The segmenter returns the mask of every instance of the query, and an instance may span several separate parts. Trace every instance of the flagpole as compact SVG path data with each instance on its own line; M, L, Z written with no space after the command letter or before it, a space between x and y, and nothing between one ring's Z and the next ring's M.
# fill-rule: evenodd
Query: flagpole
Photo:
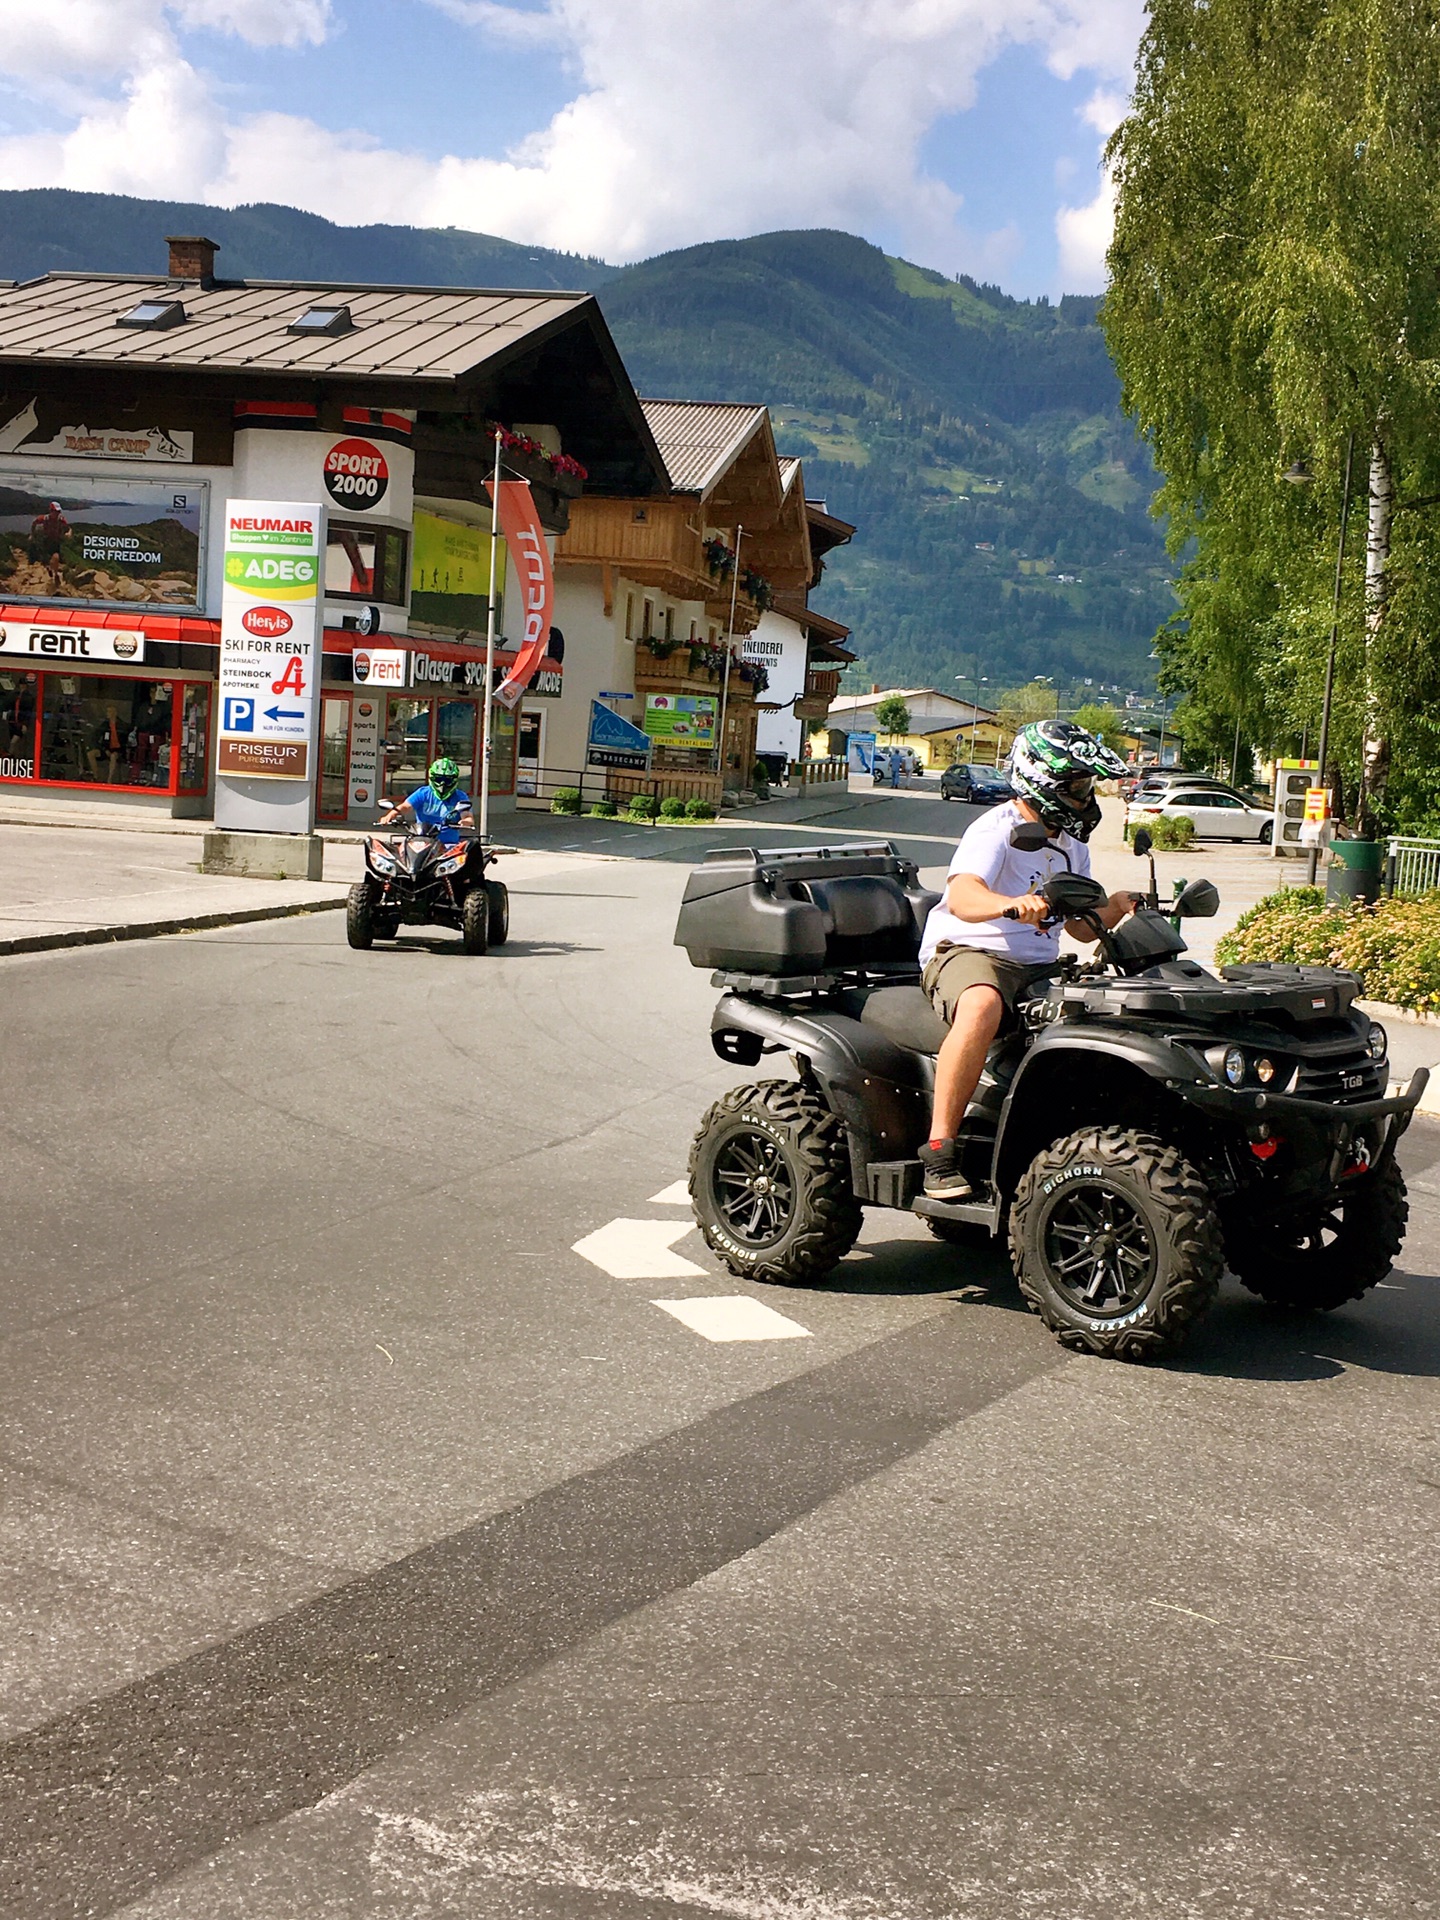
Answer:
M493 674L496 631L496 598L498 523L498 494L501 466L501 434L498 426L495 433L495 452L491 507L490 566L482 734L482 777L478 826L482 841L487 838L491 779L492 741Z

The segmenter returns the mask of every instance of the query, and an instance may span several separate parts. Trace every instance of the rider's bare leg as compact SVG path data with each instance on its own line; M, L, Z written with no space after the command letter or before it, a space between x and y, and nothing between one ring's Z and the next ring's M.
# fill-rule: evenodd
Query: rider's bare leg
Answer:
M980 1078L988 1050L996 1035L1005 1009L1001 994L991 986L978 984L968 987L958 998L953 1022L937 1056L930 1137L932 1141L954 1139Z

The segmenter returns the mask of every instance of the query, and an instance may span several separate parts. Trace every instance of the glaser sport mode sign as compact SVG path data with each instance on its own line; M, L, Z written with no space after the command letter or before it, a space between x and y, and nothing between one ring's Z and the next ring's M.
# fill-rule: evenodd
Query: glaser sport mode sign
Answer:
M323 527L320 505L232 500L227 511L219 682L220 712L218 771L233 776L304 780L308 777L316 682L319 673L318 622Z

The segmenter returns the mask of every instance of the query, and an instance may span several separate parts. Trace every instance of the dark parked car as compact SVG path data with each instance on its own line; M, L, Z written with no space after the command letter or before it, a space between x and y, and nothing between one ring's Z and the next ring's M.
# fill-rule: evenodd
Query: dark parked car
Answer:
M954 763L944 769L941 778L941 797L947 801L955 800L982 805L999 803L1014 798L1014 790L999 769L966 763Z

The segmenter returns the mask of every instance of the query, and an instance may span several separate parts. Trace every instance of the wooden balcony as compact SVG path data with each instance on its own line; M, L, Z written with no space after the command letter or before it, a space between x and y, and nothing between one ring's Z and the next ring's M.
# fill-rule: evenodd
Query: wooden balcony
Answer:
M556 544L556 566L597 565L680 600L703 601L713 593L715 583L706 566L701 535L693 529L694 503L682 500L635 500L583 497L571 504L568 529Z
M841 676L840 669L829 670L812 668L807 672L805 692L795 705L796 716L807 721L823 720L828 714L831 703L838 694Z

